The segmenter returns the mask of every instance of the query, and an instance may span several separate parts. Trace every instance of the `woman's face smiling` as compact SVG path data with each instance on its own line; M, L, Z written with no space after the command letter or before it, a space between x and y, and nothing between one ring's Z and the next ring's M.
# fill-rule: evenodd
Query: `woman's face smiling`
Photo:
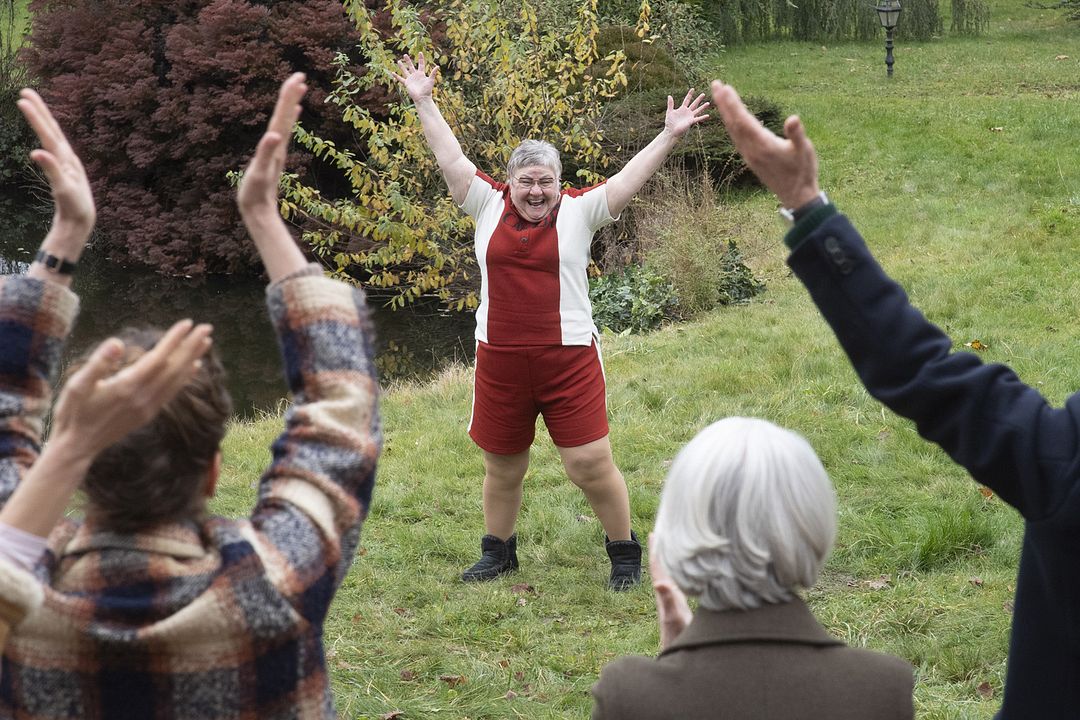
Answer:
M521 217L529 222L539 222L549 214L559 202L560 196L559 180L551 168L541 165L533 165L520 168L511 179L510 188L511 201Z

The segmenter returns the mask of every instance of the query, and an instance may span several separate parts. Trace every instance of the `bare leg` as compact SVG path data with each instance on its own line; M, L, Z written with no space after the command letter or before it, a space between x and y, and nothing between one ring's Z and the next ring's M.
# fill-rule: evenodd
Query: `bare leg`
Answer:
M609 437L605 437L581 446L567 448L557 447L570 480L582 490L610 540L630 540L630 513L627 487L621 473L614 464Z
M485 468L485 475L483 485L483 505L486 533L505 541L513 534L522 499L523 480L529 463L529 449L513 455L500 455L484 451L483 456Z

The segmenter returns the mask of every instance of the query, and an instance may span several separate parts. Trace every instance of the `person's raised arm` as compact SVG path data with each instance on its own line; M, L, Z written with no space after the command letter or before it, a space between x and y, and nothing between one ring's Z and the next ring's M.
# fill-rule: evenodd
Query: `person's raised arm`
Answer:
M17 104L43 146L30 152L30 156L42 169L49 184L55 207L51 227L42 244L39 254L26 275L0 276L0 505L4 504L38 456L45 417L52 397L51 388L59 368L63 345L77 313L78 300L69 289L73 265L79 258L93 227L95 210L90 186L82 165L42 98L34 90L23 89Z
M306 262L278 214L277 193L285 160L285 142L300 112L299 103L306 90L303 74L294 74L283 83L272 117L237 190L241 213L264 261L271 281L267 289L267 303L284 362L284 374L294 404L285 412L284 430L271 446L273 460L261 478L258 500L249 519L256 535L255 549L281 580L279 587L309 621L321 623L333 594L352 561L373 490L376 462L382 443L377 399L379 389L374 365L372 327L364 293L359 286L326 277L318 265Z
M802 207L819 195L818 176L818 160L813 146L806 134L801 121L796 115L788 117L784 125L785 138L779 137L765 127L744 105L734 88L714 80L712 87L714 103L737 150L757 177L775 194L784 207L796 209Z
M54 202L54 214L51 226L28 273L32 278L54 281L66 287L70 286L72 270L79 259L92 231L97 216L89 183L81 162L64 135L59 125L40 96L32 89L22 89L17 104L43 146L30 152L31 159L40 166L50 186Z
M308 263L292 236L280 214L278 200L279 185L285 164L289 139L302 110L300 103L308 88L303 73L294 73L282 84L266 131L257 146L255 153L244 172L238 188L237 203L243 221L256 246L271 283L304 269Z
M618 217L634 196L661 166L675 146L692 126L707 119L708 103L704 101L704 94L695 95L692 87L687 93L680 106L675 107L673 98L669 96L664 128L650 143L631 158L622 169L607 181L606 188L609 212L612 217Z
M806 211L785 238L792 251L787 263L809 292L870 394L900 415L913 420L921 436L939 445L977 480L991 488L1030 520L1044 519L1061 509L1078 481L1075 469L1080 460L1080 392L1069 398L1063 409L1052 408L1039 392L1020 381L1012 370L1001 364L985 364L972 353L952 351L953 341L912 306L904 290L886 275L852 225L828 203ZM775 136L748 111L733 88L716 80L712 95L734 144L751 169L788 209L811 208L818 193L818 160L798 117L789 117L785 124L786 139Z
M477 168L465 155L458 140L433 99L432 95L439 67L432 63L429 70L423 53L419 53L416 64L407 54L398 63L401 74L392 73L393 77L402 84L415 106L428 144L435 156L453 200L460 206L464 201Z

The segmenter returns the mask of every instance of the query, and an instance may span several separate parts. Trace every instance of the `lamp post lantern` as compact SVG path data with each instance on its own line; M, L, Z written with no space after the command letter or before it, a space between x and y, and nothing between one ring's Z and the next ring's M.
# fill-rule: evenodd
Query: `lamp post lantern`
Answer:
M886 33L886 54L887 76L893 77L893 33L898 21L901 10L900 0L881 0L875 8L878 14L879 20Z

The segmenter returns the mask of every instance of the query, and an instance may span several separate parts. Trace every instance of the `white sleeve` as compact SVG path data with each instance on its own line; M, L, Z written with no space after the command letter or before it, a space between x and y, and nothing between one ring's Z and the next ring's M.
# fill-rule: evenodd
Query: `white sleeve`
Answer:
M466 198L459 207L472 218L477 218L490 203L501 200L502 195L497 188L493 186L490 180L478 172L472 179Z

